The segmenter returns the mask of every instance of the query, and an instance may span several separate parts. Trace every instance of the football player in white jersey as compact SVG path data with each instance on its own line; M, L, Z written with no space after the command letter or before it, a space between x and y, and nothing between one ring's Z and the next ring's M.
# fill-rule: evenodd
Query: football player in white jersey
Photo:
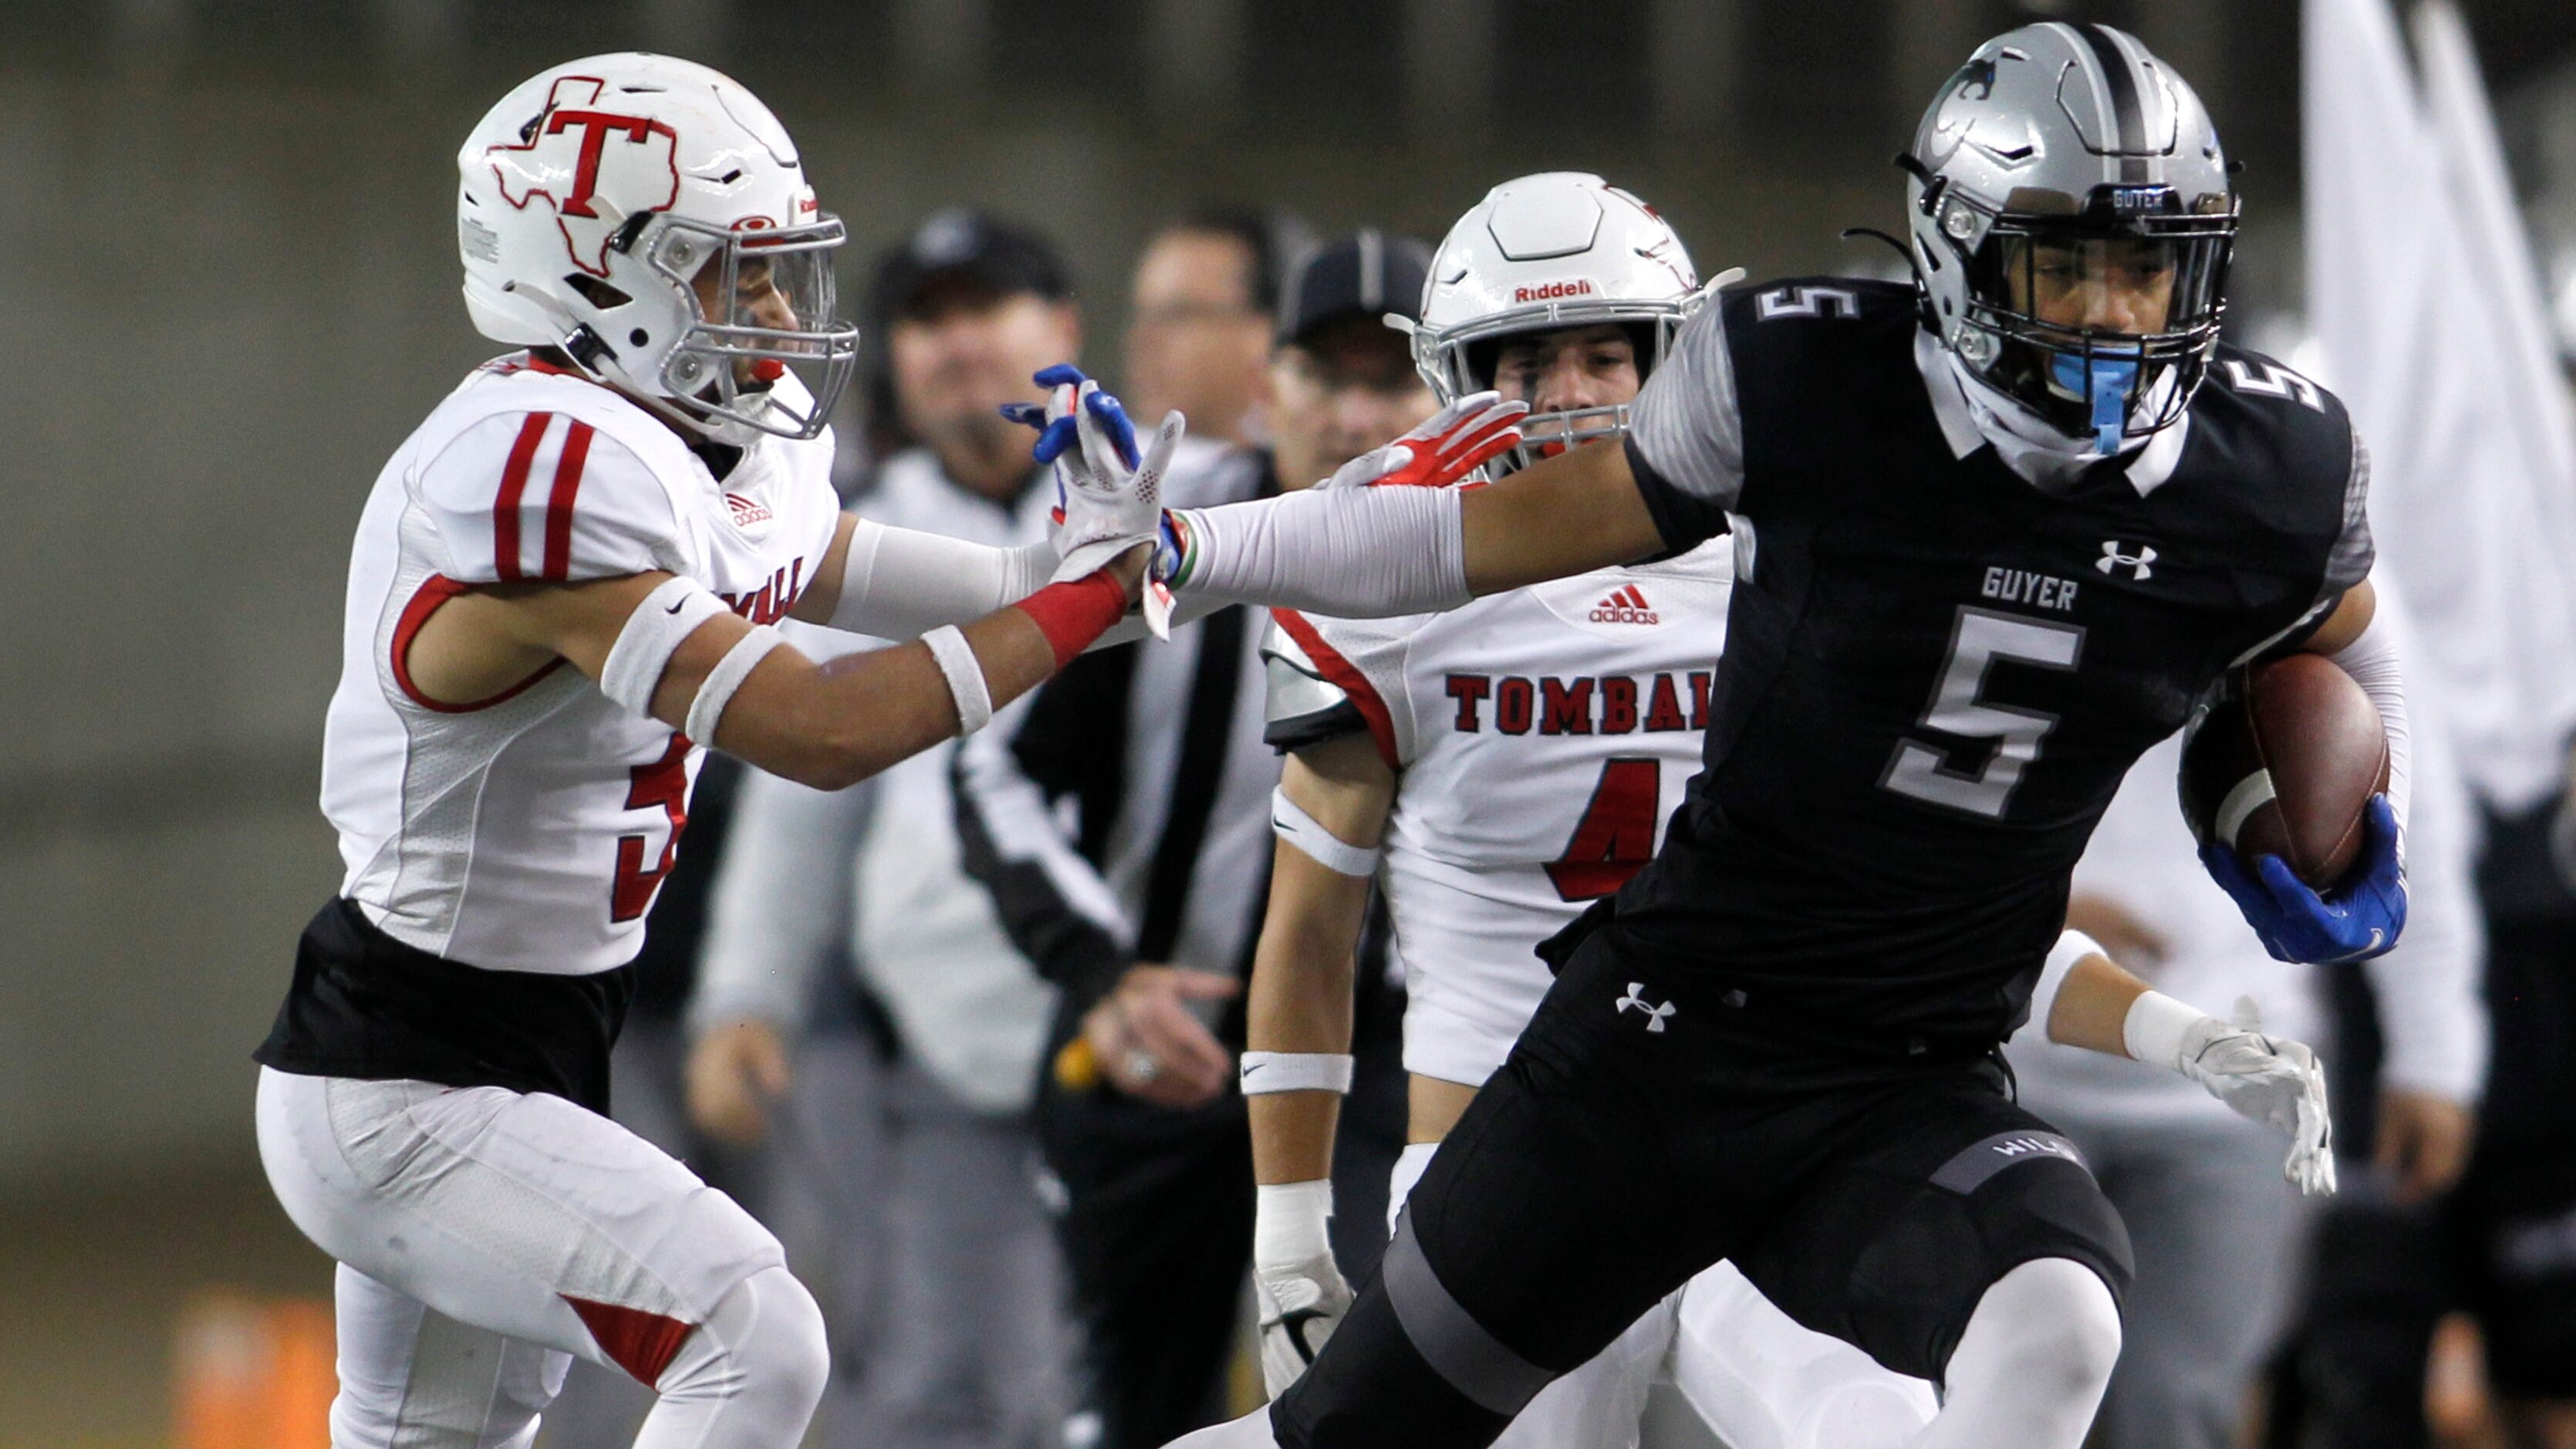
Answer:
M1409 1138L1390 1195L1398 1207L1479 1087L1501 1064L1553 979L1533 949L1644 866L1696 769L1733 572L1731 544L1719 540L1671 557L1487 596L1443 615L1347 621L1277 610L1270 640L1269 740L1290 754L1273 807L1281 842L1251 988L1243 1089L1250 1098L1259 1199L1255 1242L1265 1373L1275 1394L1301 1373L1352 1296L1328 1249L1329 1153L1350 1046L1350 970L1372 880L1382 884L1407 985L1404 1056L1411 1077ZM1454 225L1435 259L1414 346L1420 369L1445 404L1490 388L1530 406L1521 445L1487 465L1492 472L1623 434L1628 407L1676 329L1708 295L1674 231L1639 199L1588 174L1548 172L1498 185ZM1668 1298L1590 1362L1540 1391L1499 1441L1516 1449L1634 1445L1648 1385L1665 1367L1733 1449L1858 1449L1908 1438L1935 1409L1929 1385L1882 1369L1856 1348L1794 1323L1723 1263Z
M304 932L291 991L259 1056L258 1134L270 1182L296 1225L338 1260L339 1373L333 1444L525 1449L573 1354L620 1367L661 1394L636 1443L655 1449L771 1449L798 1441L827 1371L820 1317L771 1236L730 1200L606 1117L607 1069L648 907L674 859L703 745L812 785L842 786L984 720L1093 641L1126 610L1156 483L1104 485L1099 459L1133 460L1133 438L1109 402L1058 386L1049 409L1081 436L1059 465L1065 514L1054 543L1007 551L879 527L838 512L826 418L855 358L856 329L834 318L830 261L844 230L819 207L784 128L735 81L687 61L625 53L557 65L514 89L477 125L460 154L459 229L468 311L484 336L526 348L476 370L393 455L363 510L349 571L343 673L326 729L323 799L348 867L340 894ZM783 616L917 642L817 664L778 641ZM1140 463L1158 475L1180 431L1174 417Z

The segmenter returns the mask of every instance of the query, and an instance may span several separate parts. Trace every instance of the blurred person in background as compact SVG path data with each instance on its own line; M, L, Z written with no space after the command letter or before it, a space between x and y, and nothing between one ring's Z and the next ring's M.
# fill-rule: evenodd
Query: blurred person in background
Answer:
M1333 1126L1349 1065L1351 964L1374 882L1383 884L1407 995L1402 1048L1409 1075L1409 1131L1388 1195L1399 1209L1441 1140L1503 1061L1553 979L1535 948L1645 865L1699 762L1705 701L1733 580L1733 543L1723 538L1666 558L1486 597L1444 614L1351 621L1274 610L1267 739L1288 756L1271 814L1280 841L1251 989L1242 1089L1250 1100L1258 1190L1255 1241L1266 1384L1275 1396L1303 1372L1353 1296L1329 1243ZM1413 347L1417 367L1444 406L1490 390L1529 406L1523 441L1484 464L1492 478L1576 446L1620 446L1630 405L1682 322L1710 299L1679 237L1643 201L1586 173L1546 173L1504 182L1463 215L1439 249ZM1727 1263L1674 1291L1592 1360L1540 1391L1496 1441L1513 1449L1602 1449L1636 1444L1650 1384L1667 1375L1732 1449L1894 1449L1934 1412L1930 1385L1882 1370L1857 1349L1788 1320ZM1531 730L1533 679L1543 691L1544 721Z
M1172 647L1104 650L961 751L959 809L968 865L1037 969L1064 990L1050 1042L1065 1070L1050 1072L1039 1109L1048 1162L1063 1191L1061 1234L1084 1339L1078 1413L1066 1436L1075 1449L1144 1449L1226 1416L1225 1380L1251 1248L1253 1197L1246 1109L1234 1083L1244 1024L1242 1000L1271 860L1268 803L1280 766L1263 739L1261 621L1244 608L1224 608L1174 629ZM1431 397L1384 313L1418 314L1428 252L1416 241L1367 230L1313 252L1284 286L1272 372L1274 448L1195 455L1166 482L1167 500L1236 501L1306 486L1394 438L1433 411ZM1382 967L1361 967L1364 1074L1343 1139L1344 1261L1363 1272L1385 1240L1378 1205L1401 1140L1401 1093L1392 1041L1396 1013Z
M741 1146L767 1142L790 1169L878 1199L844 1202L836 1261L876 1262L873 1302L847 1304L835 1326L849 1409L828 1422L829 1443L883 1449L1029 1449L1051 1442L1060 1410L1058 1272L1049 1223L1035 1193L1036 1147L1029 1111L1054 990L1038 979L959 868L949 783L952 747L939 746L858 789L827 794L764 775L749 780L719 879L698 993L691 1005L690 1115L712 1137ZM1064 264L1046 239L986 216L951 210L932 216L879 262L871 302L897 450L886 456L862 502L869 517L1002 547L1043 539L1055 491L1000 405L1043 397L1030 375L1079 351L1081 331ZM875 1094L848 1093L836 1064L847 1038L827 1036L792 1053L817 973L848 960L893 1031ZM862 1177L837 1145L873 1140L882 1172Z
M2317 1226L2313 1276L2296 1336L2276 1373L2273 1444L2300 1449L2418 1449L2494 1431L2510 1449L2576 1449L2576 785L2515 811L2481 800L2475 882L2486 942L2484 989L2493 1052L2464 1175L2446 1197L2368 1176L2324 1212ZM2409 1003L2399 984L2376 976L2336 980L2330 993L2339 1041L2337 1119L2352 1124L2349 1151L2404 1133L2430 1109L2408 1076ZM2418 847L2409 837L2409 874L2422 881ZM2472 1332L2436 1335L2450 1317Z
M2124 1346L2099 1421L2112 1449L2222 1449L2239 1442L2251 1386L2284 1327L2300 1280L2306 1209L2283 1176L2275 1137L2186 1082L2052 1043L2028 1024L2007 1043L2023 1102L2058 1125L2085 1153L2129 1229L2138 1273L2124 1304ZM2337 1109L2342 1189L2323 1214L2425 1205L2448 1189L2463 1168L2486 1062L2486 1016L2477 994L2482 940L2469 873L2474 817L2435 710L2410 710L2413 798L2406 853L2412 908L2402 942L2357 969L2377 989L2386 1053L2375 1114ZM2168 995L2216 1004L2250 998L2265 1033L2310 1041L2329 1031L2321 969L2274 961L2194 858L2190 831L2175 803L2181 736L2151 748L2129 772L2076 867L2067 921ZM2397 1420L2420 1420L2421 1372L2393 1395ZM2351 1278L2351 1259L2340 1253L2317 1262L2322 1293ZM2345 1052L2331 1052L2332 1082L2369 1082ZM2396 590L2381 582L2380 607L2392 628L2402 624Z
M1265 406L1274 321L1283 272L1311 246L1302 224L1280 213L1209 204L1161 228L1148 242L1133 273L1131 320L1126 340L1127 400L1138 418L1158 419L1172 409L1185 413L1192 438L1225 444L1256 445L1266 437Z

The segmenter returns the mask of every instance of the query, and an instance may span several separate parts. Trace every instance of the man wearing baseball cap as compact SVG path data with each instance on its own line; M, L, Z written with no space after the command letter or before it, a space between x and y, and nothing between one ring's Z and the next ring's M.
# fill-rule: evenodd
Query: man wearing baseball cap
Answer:
M996 914L1039 971L1062 988L1039 1115L1047 1160L1063 1189L1060 1231L1084 1337L1079 1416L1067 1440L1104 1449L1146 1449L1225 1416L1224 1377L1252 1246L1253 1202L1248 1116L1235 1082L1244 1029L1243 993L1270 867L1269 797L1280 779L1279 757L1262 741L1264 616L1231 607L1178 627L1169 646L1101 651L1072 664L1014 719L1000 719L959 751L959 829L968 871L990 891ZM1271 373L1273 446L1175 462L1165 497L1178 506L1251 498L1311 485L1419 423L1435 406L1386 314L1418 315L1429 253L1419 242L1368 230L1325 245L1291 269L1281 289ZM1335 1154L1342 1260L1362 1276L1385 1244L1383 1203L1404 1125L1395 1035L1401 1012L1372 950L1359 969L1358 1068ZM1079 830L1065 834L1060 811L1079 814Z
M1430 415L1438 404L1414 368L1408 338L1383 323L1389 312L1418 320L1431 254L1425 245L1408 237L1365 229L1320 248L1295 268L1282 292L1271 372L1275 469L1287 487L1302 487L1324 478L1352 459L1387 442Z

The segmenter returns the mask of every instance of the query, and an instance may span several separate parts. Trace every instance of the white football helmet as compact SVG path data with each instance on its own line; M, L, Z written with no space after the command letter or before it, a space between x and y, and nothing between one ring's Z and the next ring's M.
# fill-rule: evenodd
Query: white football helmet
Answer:
M821 212L791 139L772 113L737 82L703 65L660 55L626 52L552 66L511 91L476 125L459 154L459 236L467 307L478 331L497 342L558 348L587 376L619 389L678 425L737 446L763 435L816 437L856 365L858 328L835 317L831 254L846 238L840 219ZM710 266L720 314L709 315L694 284ZM804 386L776 387L795 368Z
M1588 173L1558 172L1527 175L1496 186L1452 227L1433 257L1419 324L1389 315L1388 324L1410 333L1418 371L1444 404L1494 386L1495 362L1505 340L1513 335L1609 323L1627 327L1635 341L1641 379L1660 362L1676 329L1708 296L1677 234L1643 200ZM1495 475L1626 429L1628 408L1621 405L1530 415L1523 420L1525 442L1487 466Z

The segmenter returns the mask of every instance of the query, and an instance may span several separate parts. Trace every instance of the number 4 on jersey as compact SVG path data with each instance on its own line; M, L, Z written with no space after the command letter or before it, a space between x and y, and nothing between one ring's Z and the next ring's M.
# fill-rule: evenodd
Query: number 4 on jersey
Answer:
M1606 762L1595 790L1561 857L1544 865L1562 900L1577 901L1597 899L1615 892L1652 858L1655 846L1661 762L1653 758L1618 757Z

